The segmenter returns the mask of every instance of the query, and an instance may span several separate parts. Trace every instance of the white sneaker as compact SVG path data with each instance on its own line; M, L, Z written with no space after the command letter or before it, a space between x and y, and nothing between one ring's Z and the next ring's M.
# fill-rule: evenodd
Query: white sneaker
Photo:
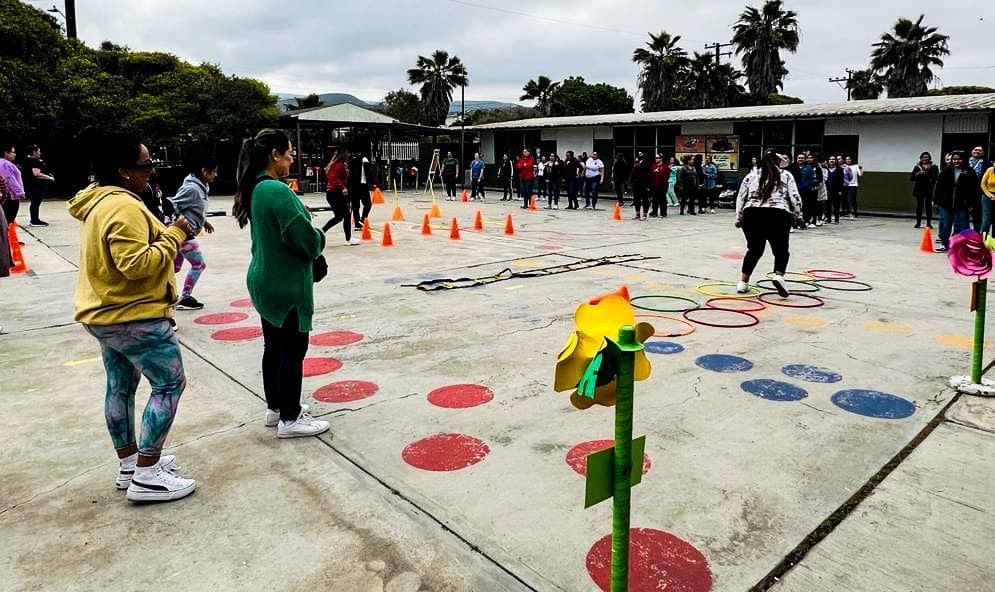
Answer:
M354 237L349 240L343 243L347 246L354 246L359 245L361 244L361 240Z
M552 207L552 209L556 210L560 209L558 207L558 204L554 204Z
M276 427L280 421L280 414L279 410L275 410L267 409L266 411L264 423L265 427ZM308 412L311 407L307 404L301 404L300 407L302 412Z
M742 281L738 281L736 287L736 292L740 294L744 294L748 293L749 289L747 282Z
M711 208L713 209L710 209L710 214L716 214L717 212L715 208Z
M151 467L136 467L134 476L127 490L127 500L139 502L157 502L178 500L193 493L196 487L196 481L181 476L164 468L161 462Z
M118 490L128 490L135 472L138 454L136 453L119 461L119 473L115 485ZM166 471L173 471L179 468L173 455L162 455L158 461Z
M811 229L815 227L815 225L810 223L806 225L807 230L808 229Z
M783 298L788 298L790 294L787 288L786 282L783 276L778 274L774 274L771 279L779 295Z
M307 413L303 411L295 422L287 423L281 420L278 425L277 437L282 439L285 438L306 437L313 436L329 431L330 425L328 421L314 419Z
M818 220L816 223L817 228L818 227L821 227L823 224L822 220Z

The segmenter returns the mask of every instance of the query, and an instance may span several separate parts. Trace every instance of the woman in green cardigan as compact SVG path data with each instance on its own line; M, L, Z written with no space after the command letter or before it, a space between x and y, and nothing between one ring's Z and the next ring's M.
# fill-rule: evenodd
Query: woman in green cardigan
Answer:
M277 438L312 436L329 430L329 422L311 418L306 405L300 403L304 359L312 326L313 302L313 260L321 254L325 244L324 235L312 225L310 213L293 191L279 179L288 176L293 159L291 143L283 131L266 129L242 144L237 170L238 189L234 201L233 214L242 228L251 223L251 260L247 275L248 290L254 307L261 317L264 340L264 350L262 362L263 385L267 404L266 427L277 427Z

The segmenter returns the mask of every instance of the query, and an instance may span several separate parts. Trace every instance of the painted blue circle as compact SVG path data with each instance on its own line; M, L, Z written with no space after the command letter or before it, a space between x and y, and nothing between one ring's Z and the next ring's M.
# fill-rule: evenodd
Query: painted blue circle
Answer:
M797 401L805 398L809 395L806 390L786 382L768 379L756 379L744 381L741 385L742 390L746 392L767 400L778 401Z
M679 343L663 341L652 341L644 343L644 349L648 352L658 354L675 354L683 352L685 348Z
M818 383L834 383L842 380L842 375L829 369L805 364L789 364L782 367L782 373L788 376L809 382Z
M698 357L695 361L695 364L704 369L722 373L729 373L750 371L753 367L753 363L747 359L737 356L725 354L709 354Z
M912 402L898 396L878 391L861 389L848 389L836 392L831 398L832 402L841 409L857 414L875 418L888 419L900 419L911 416L915 411L915 406Z

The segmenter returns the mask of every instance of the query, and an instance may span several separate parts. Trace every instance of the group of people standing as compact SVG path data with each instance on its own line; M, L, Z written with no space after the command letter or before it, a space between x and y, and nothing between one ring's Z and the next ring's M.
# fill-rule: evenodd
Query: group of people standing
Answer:
M16 164L17 156L16 146L4 143L0 148L3 152L3 157L0 161L0 180L5 188L0 194L4 217L7 223L14 223L19 213L21 201L29 201L30 226L44 227L49 225L40 218L40 207L55 179L42 156L41 148L36 145L28 145L25 150L27 156L20 165Z
M932 228L933 208L937 208L939 216L938 252L945 252L949 247L950 236L972 227L981 234L991 234L995 216L995 173L992 162L986 159L984 147L976 146L969 157L962 151L953 151L944 155L944 164L942 168L933 163L931 153L922 152L918 163L913 167L910 179L913 183L913 196L916 201L916 228L921 228L924 214L927 228Z
M841 214L854 221L858 216L857 197L860 177L863 173L863 167L855 163L850 156L832 155L823 160L817 152L801 152L796 155L795 160L783 163L785 168L793 177L801 197L802 207L802 216L794 228L801 229L820 227L824 224L839 224ZM751 164L751 171L759 172L762 165L754 158Z

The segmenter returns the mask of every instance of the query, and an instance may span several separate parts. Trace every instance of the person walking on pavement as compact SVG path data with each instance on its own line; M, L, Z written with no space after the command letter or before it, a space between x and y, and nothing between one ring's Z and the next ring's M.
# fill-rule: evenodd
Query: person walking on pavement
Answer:
M349 188L348 195L350 200L351 210L355 230L362 230L363 224L369 215L372 205L370 194L370 186L372 179L372 165L367 157L358 153L353 153L349 162Z
M350 175L347 165L349 154L347 149L341 149L334 152L330 161L326 167L326 200L333 212L333 217L326 222L322 229L325 234L338 223L342 222L345 241L345 245L352 246L360 244L360 240L352 237L352 223L350 211L348 184Z
M26 150L29 156L24 162L22 176L26 196L29 201L30 225L36 227L46 227L50 225L40 218L40 205L47 195L49 188L56 179L50 173L48 166L42 158L41 149L36 145L29 145Z

